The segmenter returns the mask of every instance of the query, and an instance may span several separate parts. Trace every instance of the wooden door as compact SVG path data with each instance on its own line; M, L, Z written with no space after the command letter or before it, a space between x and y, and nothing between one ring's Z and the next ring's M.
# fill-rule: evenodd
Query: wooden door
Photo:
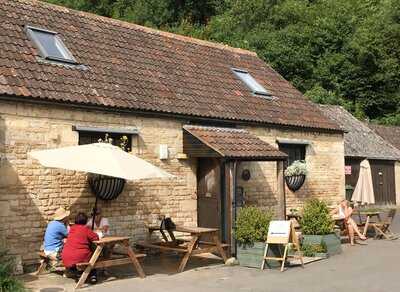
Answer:
M345 166L349 168L348 169L349 172L345 174L345 183L346 185L350 185L353 189L355 188L359 177L360 168L360 164L363 159L355 158L346 158L345 161ZM346 199L350 201L352 196L353 191L346 191Z
M377 160L370 160L373 183L375 198L375 202L378 204L395 204L396 202L395 186L394 163L393 161Z
M221 230L222 223L221 184L221 167L219 159L213 158L198 158L197 177L197 194L198 216L198 226L201 227L217 228Z

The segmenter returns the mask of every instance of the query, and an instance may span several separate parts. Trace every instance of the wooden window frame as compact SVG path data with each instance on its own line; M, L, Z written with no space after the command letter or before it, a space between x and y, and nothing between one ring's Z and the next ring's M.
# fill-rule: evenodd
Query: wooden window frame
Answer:
M279 150L287 154L288 155L288 159L285 166L286 167L292 164L294 161L299 160L304 160L306 159L306 155L307 149L306 150L307 144L303 144L293 143L294 144L288 143L280 143L279 146Z

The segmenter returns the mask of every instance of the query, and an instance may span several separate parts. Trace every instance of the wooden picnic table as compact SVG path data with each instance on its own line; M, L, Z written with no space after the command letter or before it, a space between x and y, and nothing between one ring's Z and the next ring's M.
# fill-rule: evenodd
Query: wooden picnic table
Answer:
M214 228L194 227L190 227L176 226L176 228L168 230L160 230L160 228L156 226L148 226L149 235L148 237L148 241L139 243L137 245L147 248L157 249L161 251L169 251L181 253L184 255L178 269L178 272L183 272L188 261L191 256L206 253L218 252L221 256L224 262L226 262L227 258L224 248L229 246L226 244L222 244L218 236L219 229ZM179 232L181 233L190 234L190 240L186 240L176 239L174 232ZM151 235L155 232L160 232L163 241L151 242ZM200 236L206 236L211 238L211 241L204 241L200 240ZM170 237L168 239L167 232Z
M366 236L369 226L369 225L371 222L371 218L376 217L378 221L373 223L378 223L382 222L381 218L380 216L381 212L375 211L362 211L362 209L359 213L359 215L363 215L366 216L365 227L364 225L363 235Z
M136 254L132 249L129 244L129 237L123 237L109 236L93 242L97 246L89 262L77 264L78 269L84 270L75 288L76 289L80 288L83 285L92 269L95 268L102 268L121 265L128 264L132 264L138 273L141 278L145 278L145 274L138 260L138 258L144 257L144 254ZM127 256L121 258L113 259L103 259L100 257L101 253L105 246L114 247L117 243L125 247L127 252Z

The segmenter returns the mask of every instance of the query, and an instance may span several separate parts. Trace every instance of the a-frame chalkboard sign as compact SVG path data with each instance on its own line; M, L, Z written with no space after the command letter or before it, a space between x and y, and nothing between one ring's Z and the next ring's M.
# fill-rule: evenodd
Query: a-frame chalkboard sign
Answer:
M299 259L301 263L302 267L304 267L303 259L298 238L295 232L293 224L290 220L286 221L271 221L269 226L268 235L265 248L264 253L261 269L263 270L265 266L266 260L274 260L282 262L281 267L281 271L284 271L284 267L286 259L290 257ZM284 246L284 251L283 256L279 257L272 257L268 256L268 249L270 244L276 244ZM294 247L294 254L288 255L288 250L290 244Z

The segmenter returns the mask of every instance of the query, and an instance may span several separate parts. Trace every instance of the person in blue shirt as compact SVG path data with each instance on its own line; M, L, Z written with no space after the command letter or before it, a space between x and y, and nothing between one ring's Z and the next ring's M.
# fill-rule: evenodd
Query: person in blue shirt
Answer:
M68 225L68 219L71 211L67 211L63 208L58 208L55 212L53 219L47 226L44 238L44 253L50 258L55 260L60 259L61 252L64 244L64 241L68 234L67 223Z

